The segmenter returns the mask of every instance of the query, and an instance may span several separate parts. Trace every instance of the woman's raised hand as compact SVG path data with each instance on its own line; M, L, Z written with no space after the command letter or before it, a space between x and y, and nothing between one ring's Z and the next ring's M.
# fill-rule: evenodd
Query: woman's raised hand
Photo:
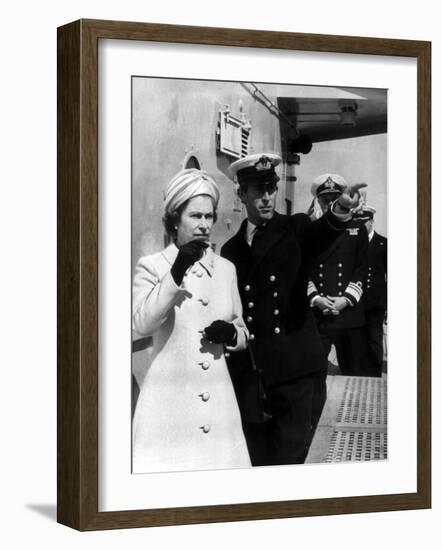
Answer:
M203 256L203 251L210 245L206 242L201 240L195 239L179 247L177 256L171 270L171 274L175 282L178 286L181 285L182 281L187 270L190 267Z

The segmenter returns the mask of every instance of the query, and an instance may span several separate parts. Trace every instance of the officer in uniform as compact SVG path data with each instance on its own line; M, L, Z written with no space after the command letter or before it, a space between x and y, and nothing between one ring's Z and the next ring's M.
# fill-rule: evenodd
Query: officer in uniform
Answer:
M368 343L366 337L364 307L361 301L367 266L368 235L365 225L354 218L331 246L315 257L310 273L307 294L317 320L319 330L325 353L329 354L332 344L334 344L341 373L346 375L370 376L370 362L368 356ZM328 214L332 200L338 200L346 186L345 179L336 174L323 174L314 180L311 191L316 198L324 215Z
M248 350L229 356L229 368L240 408L244 431L253 465L303 463L326 397L325 375L327 363L307 297L307 280L311 259L330 247L334 241L342 235L351 216L350 210L358 203L358 190L363 184L347 188L327 214L313 223L306 214L282 215L274 211L278 178L275 169L282 159L276 154L255 154L236 161L228 168L239 184L238 194L246 208L248 218L244 220L238 232L221 248L221 255L233 262L237 270L239 289L244 312L244 319L250 333ZM264 411L259 407L264 399Z
M375 208L365 206L353 216L360 222L364 223L367 229L369 242L367 257L367 268L366 277L363 282L364 286L363 304L365 308L366 332L371 355L372 367L371 376L381 376L383 364L383 324L386 319L387 305L387 239L374 230L374 220Z

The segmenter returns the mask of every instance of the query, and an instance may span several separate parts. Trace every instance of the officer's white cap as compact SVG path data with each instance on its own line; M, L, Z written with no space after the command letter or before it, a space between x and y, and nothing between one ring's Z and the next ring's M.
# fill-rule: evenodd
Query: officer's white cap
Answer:
M272 153L259 153L250 155L249 155L234 162L229 166L229 172L232 178L236 178L239 183L244 184L257 179L262 181L268 178L273 181L277 181L280 179L276 176L275 167L280 164L281 158L278 154Z
M313 180L313 183L311 188L311 192L313 196L317 197L323 194L332 193L341 194L347 185L346 180L341 176L337 174L326 173L319 176Z

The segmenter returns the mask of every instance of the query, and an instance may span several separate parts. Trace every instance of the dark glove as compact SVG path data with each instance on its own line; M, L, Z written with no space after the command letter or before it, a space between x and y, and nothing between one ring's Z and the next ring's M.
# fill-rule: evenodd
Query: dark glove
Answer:
M231 323L221 320L216 320L209 326L204 329L204 332L206 339L213 343L219 344L236 345L236 340L237 334L235 326Z
M179 286L181 284L187 269L202 257L204 249L208 247L208 243L200 240L193 240L179 247L179 251L171 270L171 274L175 282Z

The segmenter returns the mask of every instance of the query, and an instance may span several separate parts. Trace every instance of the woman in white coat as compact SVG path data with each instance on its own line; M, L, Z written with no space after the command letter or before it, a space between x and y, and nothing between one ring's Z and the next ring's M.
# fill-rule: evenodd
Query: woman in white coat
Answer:
M216 220L216 210L219 198L219 190L214 180L207 173L194 169L180 171L169 183L165 192L165 227L174 242L161 252L141 258L136 267L133 290L133 327L140 335L153 337L153 345L149 366L140 391L133 422L133 473L249 467L250 461L242 429L238 406L223 353L244 349L247 344L248 333L243 320L234 265L214 253L209 245L212 225Z

